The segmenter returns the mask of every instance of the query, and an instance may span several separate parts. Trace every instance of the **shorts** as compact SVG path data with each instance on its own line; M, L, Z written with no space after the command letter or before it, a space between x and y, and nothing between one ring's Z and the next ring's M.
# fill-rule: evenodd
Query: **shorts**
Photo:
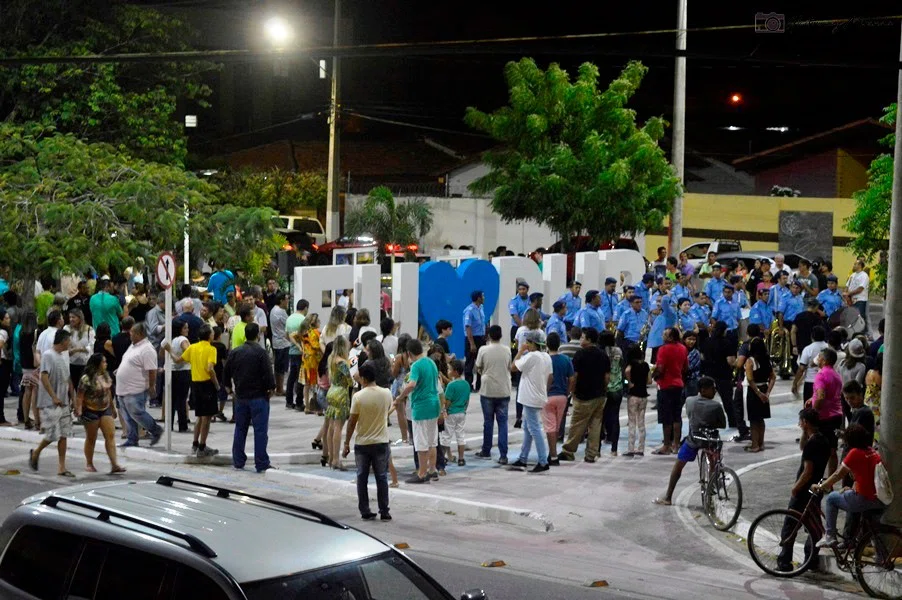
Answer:
M196 417L211 417L219 413L217 391L212 381L202 381L200 382L192 382L191 386L194 405L193 409Z
M69 405L62 406L53 406L40 409L41 425L41 431L44 436L44 440L48 442L55 442L72 436L73 425Z
M438 424L437 419L426 419L424 420L412 420L412 427L414 447L416 451L425 451L431 448L436 448L438 445Z
M681 445L677 455L678 460L685 462L693 462L695 461L699 451L699 449L689 446L687 442L683 441L682 445Z
M835 430L841 430L843 425L843 416L842 415L821 420L819 424L819 430L826 438L830 443L832 449L836 450L838 447L838 437Z
M669 425L682 421L682 387L674 387L672 388L662 389L658 390L657 397L657 402L658 424Z
M81 419L84 424L90 423L99 422L103 416L108 416L112 417L112 404L105 409L101 411L83 409Z
M25 387L40 387L40 381L38 369L23 369L22 374L21 385Z
M548 401L543 409L541 414L544 432L547 433L557 433L559 429L567 409L567 396L558 395L560 396L549 396Z
M455 446L466 445L465 436L466 412L447 415L444 421L444 430L440 436L441 445L446 447L451 446Z
M273 366L275 374L284 374L288 372L289 362L289 352L290 348L284 348L282 349L273 349Z

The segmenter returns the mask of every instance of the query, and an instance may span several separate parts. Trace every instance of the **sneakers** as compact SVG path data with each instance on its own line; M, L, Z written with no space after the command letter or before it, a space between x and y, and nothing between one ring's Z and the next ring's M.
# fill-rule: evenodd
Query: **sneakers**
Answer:
M751 441L751 436L749 433L745 433L747 434L736 435L732 437L732 441L738 443L748 442Z
M539 473L547 471L551 468L548 464L542 465L538 464L532 469L528 471L531 473Z
M549 458L547 464L550 466L560 466L560 460L557 458Z
M364 520L373 520L377 517L377 513L365 513L367 514L362 514L361 517Z
M816 543L816 547L819 548L832 547L837 545L838 541L835 535L826 534L823 538Z
M208 447L198 448L197 453L197 457L209 457L217 455L219 452L218 450Z
M486 453L482 451L478 451L473 455L477 458L484 459L491 459L491 454L490 452Z
M458 466L465 466L466 464L466 463L465 459L462 458L457 461Z
M412 476L405 480L405 483L416 484L428 484L430 481L430 477L428 476L421 478L416 474L412 475Z
M438 481L439 479L439 472L437 471L430 471L432 472L427 472L427 478L432 479L430 480Z
M561 461L566 461L570 462L575 460L575 456L574 455L569 453L570 452L560 452L558 455L558 459Z
M525 461L519 459L509 465L512 467L524 468L528 467L528 465Z
M391 521L392 519L390 513L384 513L380 515L380 520L385 521Z
M497 462L501 465L507 465L508 463L508 458L506 457L500 457Z
M160 440L163 432L162 429L152 435L150 442L151 447L156 445Z

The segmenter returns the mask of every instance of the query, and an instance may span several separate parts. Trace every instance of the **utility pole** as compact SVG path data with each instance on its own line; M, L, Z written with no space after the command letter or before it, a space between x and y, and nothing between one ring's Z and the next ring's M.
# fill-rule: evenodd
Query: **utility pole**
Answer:
M902 279L902 67L898 72L892 197L888 260L887 293L885 304L886 323L883 379L881 397L880 447L893 485L895 500L888 508L883 519L893 524L902 525L902 450L902 430L899 426L902 421L902 290L898 284ZM902 61L902 37L900 37L900 61Z
M328 242L339 237L339 225L340 215L339 211L340 169L340 62L339 56L333 56L332 65L330 115L330 133L327 184L326 220L325 229ZM341 0L334 0L334 18L333 47L339 47L340 31L340 6Z
M684 184L685 124L686 68L686 58L684 53L686 49L687 27L687 0L679 0L676 46L677 54L675 62L674 110L673 121L672 150L672 162L681 186ZM669 255L676 256L682 249L683 215L683 194L682 189L674 200L670 219L669 238L668 242L669 250Z

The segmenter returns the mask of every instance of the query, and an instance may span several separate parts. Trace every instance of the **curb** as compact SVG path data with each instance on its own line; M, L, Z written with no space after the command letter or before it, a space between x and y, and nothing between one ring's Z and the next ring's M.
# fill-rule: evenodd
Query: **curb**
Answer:
M403 506L418 509L426 509L480 521L514 525L545 533L553 531L554 525L550 518L526 508L516 508L447 497L421 492L402 489L391 489L390 495L393 506ZM357 498L356 486L348 485L347 481L334 479L324 476L276 470L267 470L264 476L287 482L291 482L306 489L325 493ZM371 496L375 495L376 485L370 483Z

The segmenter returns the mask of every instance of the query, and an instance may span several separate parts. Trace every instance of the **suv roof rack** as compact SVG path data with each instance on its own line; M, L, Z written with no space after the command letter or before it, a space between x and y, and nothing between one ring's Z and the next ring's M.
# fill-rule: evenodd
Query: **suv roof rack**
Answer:
M111 517L137 524L141 526L161 532L184 541L189 545L190 549L207 558L214 558L218 555L212 548L195 536L157 523L152 521L117 511L92 503L56 495L50 495L41 502L42 505L57 508L60 503L67 504L86 509L93 510L98 512L97 520L110 522Z
M236 495L273 505L285 509L301 513L306 516L315 518L326 525L342 529L349 529L349 527L320 512L300 506L239 491L229 489L209 484L201 483L189 480L167 476L160 476L155 483L172 488L176 482L215 491L217 497L224 498L228 498L233 495Z

